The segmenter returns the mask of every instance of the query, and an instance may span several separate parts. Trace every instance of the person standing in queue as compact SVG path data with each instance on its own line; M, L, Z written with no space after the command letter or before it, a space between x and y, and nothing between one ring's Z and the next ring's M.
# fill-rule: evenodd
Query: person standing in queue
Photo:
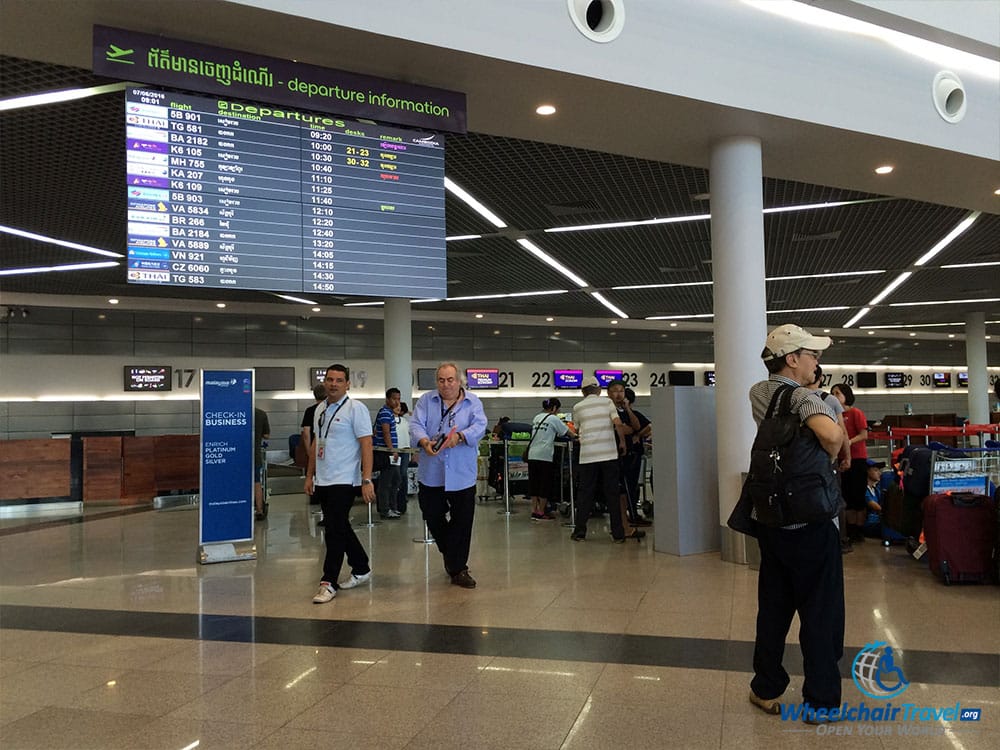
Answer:
M847 537L851 543L864 541L863 527L867 516L866 490L867 484L867 449L866 442L868 434L866 416L855 404L855 396L851 387L843 383L836 383L831 388L831 394L838 399L844 408L843 418L849 440L850 466L842 475L843 494L846 506Z
M758 578L758 607L752 678L748 700L767 714L778 715L781 711L780 699L789 684L789 676L782 663L788 632L796 612L800 619L799 638L803 659L804 680L800 697L815 710L832 711L841 707L841 677L838 663L843 654L845 618L844 582L839 533L835 513L830 519L775 528L752 521L762 556ZM814 464L836 459L843 444L843 434L831 409L808 386L815 378L815 370L822 352L833 343L829 337L813 335L796 325L782 325L770 332L761 355L770 377L751 386L749 396L753 419L760 426L777 391L783 386L794 386L789 409L800 419L800 436L809 433L816 437L794 454L797 460ZM802 488L803 498L812 488Z
M373 427L373 447L384 449L374 451L374 468L379 474L376 486L377 508L382 519L397 519L401 517L397 507L397 500L399 485L399 449L396 415L400 402L400 389L390 388L386 391L385 404L378 410Z
M312 445L314 438L313 430L316 408L326 400L326 389L324 383L317 383L313 388L313 396L316 402L305 409L301 423L300 440L296 453L296 464L306 469L308 465L309 456L312 450ZM319 501L314 497L309 495L309 505L318 505ZM300 453L303 460L299 460Z
M555 516L547 512L547 503L553 484L555 469L553 462L555 438L569 435L570 439L576 437L575 431L566 425L558 415L561 405L560 399L555 398L543 400L542 407L543 411L535 416L532 423L532 435L525 453L528 467L530 491L533 505L531 519L535 521L554 520Z
M369 559L349 520L349 512L359 492L366 503L374 502L375 496L373 481L372 418L365 404L348 397L350 370L342 364L333 364L327 369L324 383L327 394L326 401L317 406L313 429L314 439L305 480L305 493L318 496L324 517L326 550L322 579L312 603L319 604L331 601L340 589L351 589L371 579ZM345 555L352 574L342 583L337 582Z
M445 569L454 585L469 589L476 588L476 582L469 573L468 562L475 508L478 444L487 431L488 423L482 404L478 397L464 390L457 365L449 362L440 364L436 372L437 390L423 394L416 403L411 424L411 438L422 451L418 466L418 500L425 521L443 557Z

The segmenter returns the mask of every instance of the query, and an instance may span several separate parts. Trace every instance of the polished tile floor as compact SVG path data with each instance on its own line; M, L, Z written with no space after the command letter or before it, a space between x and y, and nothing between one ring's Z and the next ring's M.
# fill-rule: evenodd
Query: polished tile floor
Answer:
M848 608L843 700L856 704L865 699L848 675L858 649L878 639L891 643L911 685L897 703L981 708L979 722L849 723L817 728L764 715L747 702L755 611L756 573L710 554L680 558L654 552L652 540L613 546L596 518L586 543L573 543L559 522L531 523L525 504L515 516L498 515L496 503L478 506L470 567L480 586L471 592L449 585L435 547L413 541L424 533L418 513L358 531L372 558L373 579L324 605L311 604L321 566L322 538L302 495L273 497L269 519L257 525L257 561L197 566L198 515L190 510L88 516L84 522L7 525L0 534L0 749L34 749L385 748L552 748L793 748L833 743L843 748L949 748L963 750L1000 747L1000 587L945 587L902 551L867 542L844 559ZM794 679L785 700L799 701L801 666L794 626L786 660ZM360 505L354 518L367 519Z

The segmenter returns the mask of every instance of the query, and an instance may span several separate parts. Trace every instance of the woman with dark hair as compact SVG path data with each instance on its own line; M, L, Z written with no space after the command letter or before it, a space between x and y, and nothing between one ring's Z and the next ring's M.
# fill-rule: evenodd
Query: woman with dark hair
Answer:
M866 520L867 462L867 422L864 414L855 404L855 397L852 389L848 384L838 383L831 388L831 392L841 403L845 407L843 417L849 440L851 460L850 468L842 475L842 489L846 508L845 512L848 538L853 542L864 541L863 528Z
M559 418L557 414L562 405L558 398L551 398L542 402L543 411L536 415L532 422L532 435L526 452L529 474L529 486L533 504L531 516L533 521L554 520L554 516L546 511L547 501L553 480L554 470L553 459L555 438L565 436L576 437L575 432Z

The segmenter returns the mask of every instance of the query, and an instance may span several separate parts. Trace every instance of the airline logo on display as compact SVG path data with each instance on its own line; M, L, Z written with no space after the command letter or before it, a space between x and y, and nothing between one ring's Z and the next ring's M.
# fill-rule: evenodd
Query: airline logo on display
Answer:
M168 142L152 142L144 140L139 140L132 138L127 138L127 148L130 152L135 151L168 154L169 150Z
M169 271L155 271L131 269L128 272L128 279L134 281L162 283L170 281L170 275Z

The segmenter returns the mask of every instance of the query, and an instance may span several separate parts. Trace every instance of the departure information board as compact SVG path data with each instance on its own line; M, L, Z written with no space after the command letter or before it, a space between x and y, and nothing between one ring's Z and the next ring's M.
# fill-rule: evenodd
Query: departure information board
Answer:
M444 136L322 115L131 87L126 92L128 243L128 279L130 283L388 297L445 297L447 292L445 237Z

